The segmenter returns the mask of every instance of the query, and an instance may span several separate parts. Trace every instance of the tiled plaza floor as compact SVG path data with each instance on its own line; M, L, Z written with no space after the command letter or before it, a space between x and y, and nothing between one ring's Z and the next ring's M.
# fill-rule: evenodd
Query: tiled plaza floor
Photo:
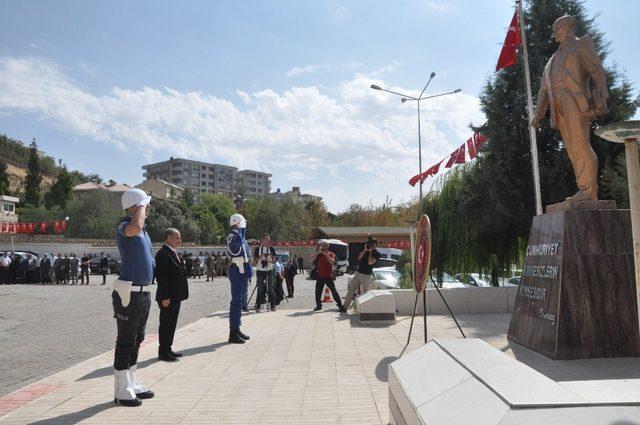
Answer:
M143 401L143 406L136 408L119 407L113 403L112 351L105 353L43 380L0 401L9 412L0 419L0 423L64 424L68 423L119 424L160 423L247 424L388 424L387 364L399 357L406 341L411 318L402 317L392 326L359 326L356 316L340 314L333 307L321 312L290 310L248 315L243 318L243 330L253 338L244 345L227 345L228 321L226 313L216 313L178 330L173 348L185 354L178 363L156 362L157 343L153 339L141 349L139 379L157 393L155 398ZM596 379L620 378L639 368L638 359L620 359L603 369L603 361L554 362L520 347L511 347L505 338L510 314L460 315L459 320L467 336L481 338L508 354L557 379L570 381L585 374L597 373ZM430 316L428 322L428 338L455 338L460 336L454 323L448 316ZM417 318L408 352L423 344L422 318Z
M174 348L185 354L181 361L172 364L156 361L157 342L146 344L141 350L138 378L157 393L155 398L144 401L140 408L117 407L113 402L112 351L96 357L37 383L25 392L14 394L13 401L20 405L27 396L34 400L0 418L0 423L36 423L43 424L84 423L123 424L127 423L288 424L386 424L388 420L387 387L387 364L399 356L407 337L410 319L403 316L394 326L359 326L356 316L340 314L332 307L320 312L282 310L270 313L252 314L244 317L243 330L253 338L244 345L227 345L228 321L226 313L216 313L177 331ZM474 324L466 332L503 338L509 315L490 315L464 316L463 321ZM428 317L429 337L455 337L457 331L453 322L447 316ZM410 350L422 346L423 336L422 320L416 320Z

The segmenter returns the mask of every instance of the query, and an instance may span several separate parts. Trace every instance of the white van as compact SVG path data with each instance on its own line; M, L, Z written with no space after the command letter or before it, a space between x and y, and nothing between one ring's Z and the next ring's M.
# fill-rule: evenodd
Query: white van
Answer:
M349 255L349 251L348 244L340 240L336 239L325 239L329 245L329 251L335 253L335 260L336 274L341 275L347 272Z

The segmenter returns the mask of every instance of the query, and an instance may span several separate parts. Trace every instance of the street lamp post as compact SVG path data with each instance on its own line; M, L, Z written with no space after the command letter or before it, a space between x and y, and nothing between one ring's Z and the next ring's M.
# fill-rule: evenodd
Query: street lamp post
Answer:
M425 92L433 78L436 76L436 72L431 72L428 80L418 97L411 96L383 88L374 84L369 87L372 89L387 92L401 97L401 102L404 103L408 101L415 101L417 105L418 119L418 137L419 159L419 174L422 174L422 154L421 131L421 115L420 102L424 100L430 99L447 95L461 92L461 89L457 89L449 92L437 94L436 95L424 96ZM426 306L426 287L423 291L423 310L424 332L424 341L427 342L427 322L426 317L427 313ZM420 219L423 200L423 179L420 179L419 186L419 197L418 220ZM416 293L416 303L414 303L414 310L412 316L412 327L415 314L415 307L419 293ZM415 260L413 257L413 245L412 247L411 253L412 259L412 269L415 269ZM411 337L411 331L408 336Z
M415 101L417 105L418 119L418 132L419 162L419 174L422 174L422 155L421 132L421 114L420 103L421 101L434 98L461 92L461 89L457 89L449 92L426 96L424 94L430 83L437 73L433 72L432 71L426 84L418 97L411 96L383 88L374 84L369 87L372 89L387 92L401 97L401 102L404 103L408 101ZM419 201L418 216L419 218L422 205L423 197L422 178L419 183Z

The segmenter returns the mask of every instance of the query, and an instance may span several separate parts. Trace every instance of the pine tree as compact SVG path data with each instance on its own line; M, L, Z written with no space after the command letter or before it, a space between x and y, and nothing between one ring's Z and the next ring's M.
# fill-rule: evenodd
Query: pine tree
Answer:
M429 195L425 201L424 209L437 223L434 227L434 266L445 270L472 271L484 270L493 276L520 261L535 208L523 68L523 60L520 56L516 65L502 70L488 79L480 96L482 109L487 118L487 125L480 130L490 138L481 155L471 164L460 169L459 173L451 173L441 182L440 191ZM565 14L573 15L577 20L576 36L588 35L593 39L597 51L603 60L607 57L608 45L604 40L604 34L596 27L595 18L587 18L582 2L578 0L530 0L525 14L528 48L533 93L537 94L544 65L558 47L551 37L553 21ZM576 185L571 164L561 143L559 131L551 128L547 117L537 134L542 197L543 205L559 202L576 191ZM608 114L592 123L592 127L614 121L629 119L635 112L638 103L632 99L631 85L619 71L606 65L610 97ZM614 166L621 147L600 139L592 132L592 144L599 158L600 174ZM617 185L607 184L601 186L600 199L616 199L619 194L611 188ZM616 173L607 173L608 177L615 178Z
M72 196L73 186L73 180L71 175L68 171L66 166L59 163L58 176L55 182L45 196L44 201L45 207L49 209L53 208L55 206L59 206L61 209L65 209Z
M0 195L10 195L9 187L10 187L7 171L7 165L4 161L0 160Z
M25 180L25 190L23 203L35 207L40 206L40 186L42 179L42 171L40 167L38 148L34 137L30 146L30 154L27 166L27 172Z

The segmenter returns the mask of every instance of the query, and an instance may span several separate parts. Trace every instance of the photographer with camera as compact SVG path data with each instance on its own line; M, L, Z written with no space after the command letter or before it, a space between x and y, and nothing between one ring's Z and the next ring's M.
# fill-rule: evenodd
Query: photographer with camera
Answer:
M349 308L359 289L361 294L363 294L370 290L373 285L372 277L373 267L380 258L380 254L376 249L377 241L374 237L369 236L364 250L360 252L357 258L358 264L357 270L349 283L347 294L345 298L345 304L347 309Z
M265 233L262 237L261 243L254 251L254 264L256 265L257 277L256 285L257 289L256 312L261 312L262 306L265 302L265 295L267 293L271 311L276 311L276 299L274 291L274 282L275 278L274 265L276 257L275 249L271 245L271 240L269 235Z
M340 312L346 312L339 295L335 287L334 278L333 265L335 261L335 254L329 251L329 244L324 240L318 240L318 249L314 261L316 265L317 271L315 294L316 307L313 311L318 311L322 310L321 297L323 289L325 285L329 288Z

